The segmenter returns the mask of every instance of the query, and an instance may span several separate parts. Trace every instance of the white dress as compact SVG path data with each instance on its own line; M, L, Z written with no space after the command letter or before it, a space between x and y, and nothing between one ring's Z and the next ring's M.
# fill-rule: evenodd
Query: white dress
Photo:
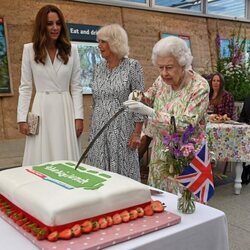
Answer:
M27 115L29 109L32 92L32 83L34 82L35 89L36 91L32 107L32 112L40 116L39 134L32 136L26 136L26 141L23 162L23 166L38 164L45 162L57 160L71 160L78 161L80 156L80 144L77 138L75 128L75 119L83 119L83 104L80 81L80 62L78 53L76 47L72 46L71 55L67 64L65 65L62 60L55 57L53 65L48 55L44 66L42 63L37 64L34 60L34 55L33 44L29 43L24 45L21 74L21 84L19 88L19 95L17 117L18 122L26 121Z

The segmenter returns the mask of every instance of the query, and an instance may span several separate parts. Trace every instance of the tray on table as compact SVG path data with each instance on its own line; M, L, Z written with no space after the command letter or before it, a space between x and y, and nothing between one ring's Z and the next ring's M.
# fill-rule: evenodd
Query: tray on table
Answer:
M0 211L0 217L6 221L22 234L28 239L35 245L39 248L45 250L59 249L61 250L65 249L76 250L87 250L100 249L144 235L145 234L152 232L177 224L182 220L180 216L167 211L160 213L156 213L152 216L145 216L141 218L117 225L114 225L108 228L87 234L82 235L78 238L73 238L69 240L59 240L55 242L50 242L46 240L39 241L31 234L27 232L21 227L16 224L8 217Z

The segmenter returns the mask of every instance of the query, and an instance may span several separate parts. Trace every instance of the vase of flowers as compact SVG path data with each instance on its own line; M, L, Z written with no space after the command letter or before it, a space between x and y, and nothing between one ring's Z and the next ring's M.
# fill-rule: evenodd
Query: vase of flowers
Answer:
M201 138L195 138L195 129L191 124L185 129L180 129L177 131L174 118L173 116L171 120L170 130L169 134L165 134L163 139L164 151L166 164L162 168L162 174L169 176L173 179L180 175L186 166L190 163L194 156L196 148L200 145ZM193 194L176 180L176 188L179 196L177 204L177 208L180 212L188 214L195 212L195 198Z
M195 210L196 209L195 202L195 198L193 194L187 189L181 189L179 195L178 194L179 198L178 196L177 207L178 211L179 211L185 214L192 214Z

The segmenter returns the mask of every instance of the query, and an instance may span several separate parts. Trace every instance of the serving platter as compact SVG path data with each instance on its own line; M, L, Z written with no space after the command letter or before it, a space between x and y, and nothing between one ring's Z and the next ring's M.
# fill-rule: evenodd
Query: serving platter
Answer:
M31 241L35 245L40 249L45 250L65 249L76 250L87 250L100 249L138 237L142 236L149 233L168 227L178 224L181 220L180 216L165 210L164 212L160 213L156 213L152 216L145 216L141 218L136 220L132 220L126 223L122 223L118 225L114 225L108 228L87 234L82 235L77 238L73 238L69 240L59 240L55 242L51 242L44 240L39 241L31 234L27 232L21 227L16 224L5 214L0 211L0 217L6 221L25 237Z

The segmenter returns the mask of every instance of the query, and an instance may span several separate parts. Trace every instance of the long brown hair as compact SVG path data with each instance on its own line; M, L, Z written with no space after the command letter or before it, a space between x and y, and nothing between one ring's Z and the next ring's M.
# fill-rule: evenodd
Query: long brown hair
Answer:
M35 59L36 63L40 63L45 64L45 60L47 56L46 49L46 44L48 37L47 33L47 29L48 13L53 12L58 14L61 24L61 31L59 36L56 42L57 50L58 48L58 53L57 57L59 57L63 60L64 64L67 64L71 51L71 45L68 32L65 21L64 17L60 9L53 5L47 5L43 7L42 7L37 14L35 21L34 31L32 39L34 52L35 52L34 61Z
M221 102L223 91L224 93L224 77L218 72L214 73L211 77L209 82L210 86L210 91L209 96L210 104L217 105ZM219 76L220 82L220 86L217 96L213 99L212 99L214 92L213 88L212 87L212 83L213 79L215 76Z

